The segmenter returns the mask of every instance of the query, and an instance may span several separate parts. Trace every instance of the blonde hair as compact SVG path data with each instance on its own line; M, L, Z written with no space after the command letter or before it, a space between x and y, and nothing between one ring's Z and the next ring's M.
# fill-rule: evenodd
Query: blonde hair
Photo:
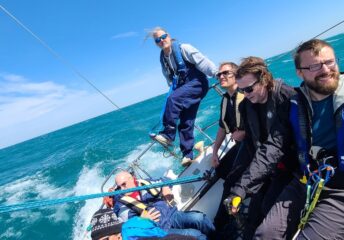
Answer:
M159 31L163 31L168 34L169 34L165 29L159 26L157 26L152 29L146 29L145 31L147 32L146 36L144 40L145 41L149 38L151 38L149 37L153 38L154 34Z

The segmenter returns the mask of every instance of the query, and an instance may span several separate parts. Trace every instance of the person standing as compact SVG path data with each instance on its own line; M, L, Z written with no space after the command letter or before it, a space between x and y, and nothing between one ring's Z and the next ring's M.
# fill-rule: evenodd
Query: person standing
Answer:
M162 68L162 72L166 79L168 84L171 88L167 98L162 121L164 129L152 138L166 146L170 145L175 140L177 128L179 133L180 147L183 157L183 161L187 162L193 159L194 133L193 134L195 120L200 103L207 93L208 89L208 81L206 75L214 77L217 71L215 65L198 50L189 44L181 44L171 37L167 31L160 27L156 27L151 31L155 44L161 49L160 56L160 61Z

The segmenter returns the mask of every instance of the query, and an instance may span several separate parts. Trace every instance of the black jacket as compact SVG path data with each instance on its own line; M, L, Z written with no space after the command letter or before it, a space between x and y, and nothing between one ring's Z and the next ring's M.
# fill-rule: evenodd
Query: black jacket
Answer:
M278 163L284 160L284 163L288 164L294 171L294 175L300 178L300 166L297 155L294 157L289 155L293 149L294 143L293 129L291 126L289 119L290 101L286 101L282 104L281 104L277 113L278 120L274 122L267 141L259 147L248 169L244 173L239 181L235 185L235 187L231 189L231 195L243 198L249 193L256 193L263 184L265 180L271 176L274 172ZM339 86L334 95L334 107L335 111L334 115L341 114L344 116L344 78L340 77ZM344 174L341 172L336 174L329 184L330 185L334 184L338 188L344 188L343 179L344 181ZM303 85L299 94L303 94L303 99L307 99L309 102L309 95L307 87ZM308 102L304 104L309 108L312 108ZM313 110L309 109L306 114L311 114Z
M242 148L237 157L235 166L241 165L241 173L244 172L231 191L235 195L244 198L247 192L253 194L259 190L268 178L272 176L276 168L277 162L272 164L268 161L265 160L265 155L270 154L269 158L275 159L278 155L285 158L281 159L281 168L291 169L295 168L295 164L290 164L284 159L288 159L290 155L295 156L295 151L283 152L277 152L268 150L265 143L269 138L275 134L281 135L285 128L283 126L288 123L288 111L291 97L296 94L295 89L280 82L282 81L276 81L273 90L269 92L268 99L262 113L262 109L258 109L258 104L254 104L246 99L241 110L242 117L244 120L246 134ZM265 122L262 123L262 115L266 114Z

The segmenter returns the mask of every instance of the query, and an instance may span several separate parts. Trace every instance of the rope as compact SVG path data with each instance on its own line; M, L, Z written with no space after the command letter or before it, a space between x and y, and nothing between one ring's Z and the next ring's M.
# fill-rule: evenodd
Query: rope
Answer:
M26 26L6 9L1 5L0 4L0 9L6 14L14 21L34 38L45 48L56 58L64 65L68 68L83 80L86 82L99 93L114 106L119 110L121 110L121 108L116 104L106 95L98 88L85 76L69 62L55 51L44 41L37 35Z
M152 188L182 184L198 181L205 180L209 178L209 173L204 173L206 174L202 174L191 176L185 177L174 180L169 180L148 185L136 187L134 188L122 190L118 190L114 192L109 192L84 195L79 196L69 197L58 199L30 201L23 203L8 205L4 205L0 206L0 213L4 213L17 211L37 208L56 205L66 203L85 201L85 200L103 197L109 196L113 196L127 193L137 191L146 190Z
M325 30L319 34L310 39L311 40L317 38L322 35L336 27L343 23L344 23L344 20L343 20L338 23ZM291 49L293 50L287 52L283 54L282 54L275 59L275 61L291 53L297 49L295 48Z
M330 179L334 175L335 171L334 168L330 165L325 162L332 157L327 157L322 160L323 162L316 171L310 171L310 166L308 163L307 168L309 176L306 186L307 192L306 198L306 202L304 208L301 213L301 218L298 227L297 231L291 240L295 240L303 229L308 221L310 215L313 211L319 199L321 193L325 185Z

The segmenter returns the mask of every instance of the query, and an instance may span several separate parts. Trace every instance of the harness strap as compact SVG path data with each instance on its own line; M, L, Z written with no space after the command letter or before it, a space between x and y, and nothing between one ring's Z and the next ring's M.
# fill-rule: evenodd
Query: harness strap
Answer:
M228 134L230 132L229 128L227 124L224 120L225 119L226 111L228 103L228 101L227 97L223 97L223 101L221 113L221 120L225 128L225 132Z
M147 190L151 193L149 194L151 194L155 197L156 197L160 194L161 190L161 188L152 188ZM152 183L146 180L142 179L138 179L137 182L138 182L140 186L151 185Z
M239 110L239 105L242 101L244 98L244 94L238 92L237 95L235 105L236 122L236 126L239 130L241 126L241 118Z
M307 165L311 162L310 161L308 153L309 145L307 137L307 119L305 115L305 110L299 100L300 94L296 95L291 101L290 111L289 118L293 131L294 134L297 147L298 157L300 164L301 171L305 173L307 169Z
M129 208L133 210L139 214L141 214L145 209L146 211L147 206L148 205L146 205L140 201L132 197L128 196L122 196L119 200L119 202L123 203L125 205Z
M235 123L237 128L240 129L241 125L241 118L239 110L239 105L244 98L244 94L238 92L237 91L234 105L235 109L235 113L236 123ZM230 129L228 125L225 121L225 116L227 111L228 99L227 97L223 97L222 107L221 112L221 120L224 126L226 134L228 134L230 133Z

